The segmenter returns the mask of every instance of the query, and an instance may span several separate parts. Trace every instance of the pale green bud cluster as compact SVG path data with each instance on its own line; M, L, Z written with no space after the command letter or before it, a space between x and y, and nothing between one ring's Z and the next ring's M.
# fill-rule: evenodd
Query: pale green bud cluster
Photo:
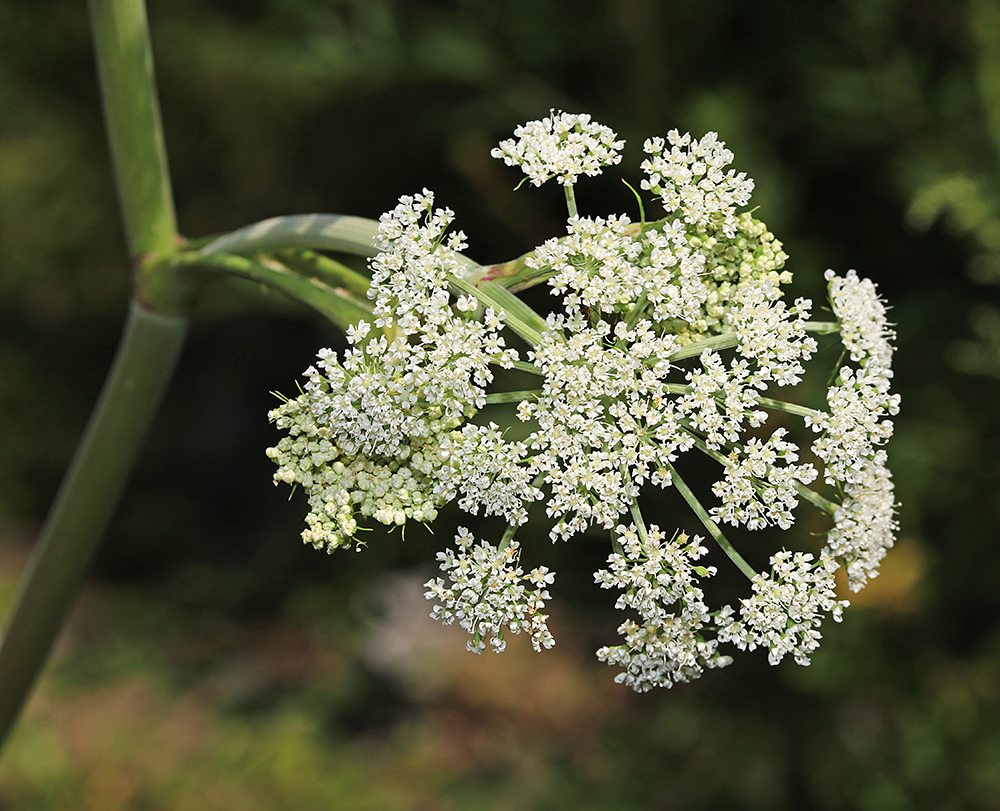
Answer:
M407 444L400 446L396 456L381 458L346 453L329 438L330 430L318 424L307 403L300 399L288 401L270 412L269 419L288 434L266 453L279 467L274 476L276 482L302 486L308 495L309 509L302 541L329 552L355 543L358 526L357 516L369 517L385 525L401 526L409 519L428 524L437 517L438 509L446 500L438 485L442 469L441 435L459 423L453 418L439 422L441 431L415 448Z

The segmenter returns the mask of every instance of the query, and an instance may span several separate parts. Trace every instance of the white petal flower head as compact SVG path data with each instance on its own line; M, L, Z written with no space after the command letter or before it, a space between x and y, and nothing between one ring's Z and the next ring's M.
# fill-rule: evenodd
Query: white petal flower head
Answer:
M727 616L731 610L723 612L718 640L732 642L742 650L753 650L759 646L769 648L769 664L776 665L790 652L800 666L810 664L809 655L819 646L820 634L818 628L828 612L839 622L847 601L836 600L834 576L838 563L825 555L814 563L812 554L785 550L771 557L772 572L767 576L759 573L753 580L753 596L742 601L739 621Z
M854 273L826 275L835 323L812 321L810 300L787 300L781 288L792 280L781 243L745 207L754 181L728 167L734 157L713 132L698 140L676 132L646 141L643 188L659 196L667 212L663 220L632 222L626 215L578 216L573 184L619 161L623 141L589 116L552 111L548 117L522 125L492 152L537 186L554 177L564 188L570 214L566 234L545 242L520 260L483 267L462 254L467 244L449 209L436 207L431 191L405 197L380 219L371 261L371 319L347 328L347 351L322 350L298 397L271 411L271 418L286 434L268 454L278 466L274 481L301 486L310 500L303 540L327 551L360 545L359 524L367 518L391 527L433 520L446 503L508 525L496 546L460 529L451 549L437 554L442 575L425 583L433 618L465 628L472 652L505 649L505 634L526 632L537 651L555 644L544 613L554 575L543 566L525 573L514 534L543 504L552 540L566 540L596 526L611 531L614 552L594 579L619 595L615 607L626 612L617 644L599 649L597 658L620 669L615 680L639 692L685 682L732 661L719 646L767 649L772 665L789 655L807 665L827 614L838 620L846 602L836 599L835 574L842 564L848 586L856 592L874 577L897 531L892 483L883 446L891 437L900 397L891 391L892 329L875 285ZM642 521L639 501L671 487L689 506L717 544L753 585L737 608L710 608L703 587L716 568L703 562L708 545L679 531L673 537ZM826 545L818 555L784 550L770 557L770 570L757 574L723 534L724 524L751 531L792 525L800 507L820 507L829 517ZM818 351L817 337L838 333L846 350L819 411L797 387ZM683 479L683 456L697 451L719 465L709 505ZM555 304L546 315L513 298L519 289L547 281ZM519 425L502 430L485 409L516 402ZM532 381L525 390L505 390L508 379L495 371L514 367ZM504 342L512 332L528 345L524 359ZM712 593L730 588L724 579L710 584Z
M841 324L841 337L853 361L867 363L870 358L889 374L893 350L890 341L896 336L886 319L886 306L878 295L875 284L870 279L859 279L855 270L849 270L845 277L839 277L831 270L824 275L829 284L830 298L835 313Z
M588 114L571 114L552 110L548 117L518 126L514 132L516 139L508 139L492 150L491 155L511 166L519 166L533 185L539 186L553 176L563 185L573 185L581 174L592 176L600 174L604 166L616 164L621 160L620 151L624 144L611 129L592 121Z
M723 667L732 659L717 652L717 641L703 639L703 630L709 614L698 580L713 575L715 568L696 565L694 561L708 553L700 538L681 535L670 541L654 524L642 538L634 525L616 528L623 552L608 557L610 569L597 571L594 579L604 588L619 588L622 592L615 605L619 609L631 608L639 614L640 623L628 620L617 629L624 638L623 645L602 647L597 652L598 660L625 668L614 680L639 692L692 680L700 676L705 668Z
M708 133L699 141L686 132L683 136L675 129L668 133L666 141L662 138L651 138L645 142L644 149L651 157L642 163L641 167L648 175L648 179L642 181L642 187L659 195L668 213L677 212L687 224L703 227L717 222L726 236L734 236L737 227L736 207L746 205L749 201L755 183L743 173L737 174L734 169L724 173L723 169L731 163L733 154L713 131Z
M813 444L814 453L826 463L825 479L830 484L863 482L865 478L864 465L876 454L876 447L888 441L893 432L893 421L887 418L898 414L901 395L890 393L890 372L874 362L856 371L847 366L842 367L835 383L829 388L827 396L829 412L821 412L807 419L813 430L824 434Z
M893 546L897 525L895 518L895 502L891 474L885 466L886 453L879 450L872 462L864 466L856 481L847 483L845 489L846 498L834 515L835 525L828 535L828 552L843 559L847 570L849 588L856 592L861 590L869 580L877 576L878 568L888 549Z
M482 653L488 640L497 654L505 649L504 628L515 634L525 631L530 634L533 648L537 651L553 647L555 641L547 626L548 615L541 612L550 596L546 586L553 582L555 576L545 567L540 567L525 575L519 565L519 544L514 540L502 549L485 542L477 543L468 529L460 528L455 540L459 550L457 554L451 550L437 553L441 571L446 573L450 583L439 577L427 582L425 598L438 601L429 615L447 625L455 621L472 636L466 646L471 652Z

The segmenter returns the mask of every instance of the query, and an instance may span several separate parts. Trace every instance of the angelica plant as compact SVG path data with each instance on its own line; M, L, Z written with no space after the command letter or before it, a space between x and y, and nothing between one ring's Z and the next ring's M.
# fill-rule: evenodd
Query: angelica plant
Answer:
M483 267L464 256L465 238L429 190L405 197L379 220L370 288L371 316L348 329L345 354L322 350L298 396L284 401L269 417L285 434L268 453L278 466L274 480L303 487L310 503L303 539L320 550L359 547L359 523L369 519L391 526L430 521L452 500L467 513L498 517L497 539L478 541L462 527L452 548L439 554L443 576L425 584L435 618L470 631L469 650L504 649L504 633L530 632L536 651L554 644L544 612L554 574L542 565L525 576L517 536L533 502L543 502L551 540L566 543L595 526L608 532L610 555L594 579L603 588L620 590L616 608L628 612L618 644L600 648L597 658L622 669L615 679L638 691L692 680L708 668L729 664L735 651L765 648L773 665L788 655L807 665L828 615L838 622L847 603L836 596L837 571L855 592L875 576L896 532L894 495L885 448L900 401L890 390L893 333L876 286L855 273L826 272L832 320L816 321L809 299L787 301L782 289L791 281L781 243L747 210L754 181L730 168L734 156L713 132L699 139L675 132L645 141L642 187L663 210L660 219L579 216L574 189L580 178L619 163L624 142L589 116L555 113L519 127L492 154L521 169L534 186L555 178L567 193L567 234L551 238L515 262ZM805 551L773 550L767 571L751 568L722 527L741 528L741 539L768 527L790 530L804 506L826 513L826 540ZM825 335L844 345L838 368L815 371L829 381L825 403L802 403L795 393ZM745 575L748 588L736 605L708 606L702 584L727 560ZM674 534L646 522L639 501L669 487L681 494L692 515L666 517L679 526ZM719 470L711 488L697 495L677 469L690 455L709 459ZM488 416L489 408L513 402L527 438L509 439ZM551 313L536 314L511 292L545 282L553 295ZM516 367L534 378L530 391L498 391L493 371Z

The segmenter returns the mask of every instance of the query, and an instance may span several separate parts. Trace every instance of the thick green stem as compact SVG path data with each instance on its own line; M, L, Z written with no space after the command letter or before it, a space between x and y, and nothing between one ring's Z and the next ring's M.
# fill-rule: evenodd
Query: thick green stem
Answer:
M46 660L121 493L181 349L186 322L178 317L152 313L133 302L119 351L100 398L44 526L8 618L0 648L0 743L5 739Z
M237 230L212 241L198 250L202 254L213 254L224 253L248 255L297 248L339 251L367 257L375 256L378 252L374 245L379 225L377 221L351 216L327 214L310 214L271 218Z
M181 291L157 267L158 260L171 256L178 250L178 239L159 109L155 89L151 48L145 6L142 0L89 0L89 4L107 131L129 255L136 271L136 296L156 309L179 310Z
M121 494L137 454L173 370L183 342L186 321L176 313L183 307L184 290L169 264L178 242L158 105L155 94L151 50L143 0L89 0L106 124L130 259L136 274L135 293L119 352L96 407L42 531L26 573L22 576L0 646L0 746L7 738L71 606L88 565Z

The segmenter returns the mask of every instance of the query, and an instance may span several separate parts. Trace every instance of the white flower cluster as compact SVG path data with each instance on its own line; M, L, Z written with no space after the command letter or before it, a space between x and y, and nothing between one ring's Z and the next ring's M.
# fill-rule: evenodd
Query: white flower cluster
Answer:
M834 512L835 525L828 535L828 552L844 560L850 589L856 592L861 590L871 578L877 576L879 565L894 542L897 526L895 519L895 501L891 476L885 465L887 455L880 449L871 461L864 465L859 480L846 484L844 501Z
M680 430L664 379L672 367L667 358L678 348L675 337L655 334L644 321L631 330L620 320L613 330L607 320L588 327L579 313L571 316L550 315L540 343L528 356L543 375L542 389L534 399L520 402L518 416L537 425L527 443L535 454L528 464L532 475L542 474L551 494L547 503L548 516L558 518L551 535L567 539L593 523L612 529L637 496L641 486L654 470L666 467L678 451L691 446L692 436Z
M491 423L486 427L470 423L449 435L441 449L441 456L451 464L444 477L445 484L450 482L461 495L458 502L460 508L472 514L478 514L481 507L487 515L503 515L510 524L519 525L528 520L525 505L542 497L542 492L532 484L532 472L523 462L529 450L522 442L505 442L497 424ZM452 491L448 493L449 501L456 493Z
M665 141L659 137L648 139L644 145L644 151L651 156L640 165L649 177L642 181L642 187L659 195L668 213L678 212L685 223L696 225L717 223L726 236L733 237L736 229L735 208L749 203L754 184L744 173L722 172L733 160L733 154L714 132L707 133L700 141L692 138L690 134L681 135L677 130L672 130Z
M783 439L788 429L778 428L764 444L757 438L751 438L744 447L742 458L734 452L726 466L725 477L713 486L713 491L723 502L710 511L714 517L734 526L743 524L752 530L761 529L769 525L777 525L783 529L791 528L793 521L792 511L798 504L797 482L806 485L812 482L818 474L812 463L794 464L798 458L798 446Z
M758 367L749 383L762 390L772 380L779 386L798 385L805 370L802 364L810 358L817 348L817 341L806 333L805 326L811 311L811 301L799 298L790 310L781 299L781 289L769 279L760 283L742 285L734 292L733 301L736 306L729 312L727 320L737 334L737 353L747 359L753 359Z
M841 368L837 382L829 389L827 397L829 410L809 419L813 430L824 434L813 445L814 451L826 464L826 479L829 484L857 483L865 477L864 464L875 457L875 446L883 444L892 436L893 424L886 416L898 413L899 396L889 392L890 380L884 369L874 363L856 371L847 366Z
M789 652L799 665L810 664L809 655L818 648L821 635L817 628L828 613L839 622L848 603L836 599L834 576L839 564L825 555L814 563L812 554L784 550L771 557L771 572L769 576L759 574L753 580L753 596L742 601L739 620L734 619L732 607L726 606L719 615L719 641L732 642L742 650L753 650L759 646L769 648L768 661L774 666Z
M548 117L519 126L514 131L515 139L505 140L491 152L492 157L503 159L508 166L520 166L533 185L539 186L554 176L561 185L573 185L581 174L593 176L599 175L604 166L616 164L621 160L619 152L624 145L608 127L592 122L589 114L571 114L552 110Z
M503 629L530 631L536 650L553 645L542 609L553 574L542 568L524 576L513 537L534 501L544 500L552 540L567 540L595 526L611 531L618 550L596 577L602 587L622 589L617 607L634 613L619 629L624 642L598 651L600 659L623 669L619 679L639 691L689 680L728 662L719 644L768 649L772 664L789 655L807 664L826 614L838 619L845 604L835 598L835 571L843 564L853 591L874 578L896 532L894 495L885 449L900 398L890 390L893 334L875 286L855 273L826 275L835 323L814 323L810 300L785 301L781 286L790 282L782 247L761 222L737 208L748 203L753 181L727 168L733 156L712 132L700 140L676 133L647 141L644 188L660 196L668 215L658 222L634 222L624 215L577 217L571 185L619 159L615 134L584 116L556 114L521 128L493 154L522 168L536 185L553 176L567 187L568 233L548 240L520 260L483 269L459 255L466 245L448 210L434 209L431 192L405 198L381 219L371 273L375 320L348 329L349 349L340 357L325 349L301 393L270 414L287 435L269 453L279 465L275 480L303 485L311 503L304 540L327 550L352 544L362 516L390 525L430 520L451 500L468 513L503 517L508 529L497 548L460 530L457 550L439 553L444 578L427 583L437 620L458 622L472 634L471 649L503 648ZM750 580L753 592L739 609L709 610L699 583L715 569L696 564L708 551L698 538L668 536L639 520L639 498L672 486L720 548ZM819 554L782 551L770 558L770 572L755 573L724 535L722 527L791 529L803 501L824 509L833 525ZM839 332L847 354L820 410L785 399L802 380L818 346L814 335ZM704 507L684 479L691 456L722 467ZM508 292L544 280L559 303L543 320ZM514 402L521 425L516 440L478 413L492 403ZM514 367L535 380L529 391L493 391L493 367ZM521 359L503 340L510 329L530 346Z
M736 235L727 239L712 225L689 226L678 218L643 226L630 221L626 215L598 218L571 217L567 225L567 236L548 240L525 258L526 267L547 278L553 294L563 296L563 306L568 312L596 310L606 318L616 315L628 318L639 305L644 318L667 328L683 345L734 327L725 320L736 316L733 309L740 304L746 310L757 298L766 297L766 306L780 298L780 284L790 280L790 274L780 272L787 255L765 226L745 213L736 218ZM769 321L796 315L796 324L801 324L808 315L809 302L802 300L790 312L778 301ZM786 334L772 336L772 342L780 337L786 349L797 336L801 341L805 358L815 347L814 339L792 334L798 326L784 327ZM736 324L750 330L758 313L748 312ZM755 292L757 285L769 284L765 292ZM754 334L749 332L744 343L749 346Z
M616 530L622 551L608 557L609 569L595 572L595 581L603 588L617 588L623 592L616 602L617 610L631 609L637 612L641 622L628 620L617 629L624 638L624 644L598 649L598 660L625 668L615 679L639 692L689 681L700 676L705 668L723 667L733 660L719 653L717 640L704 640L703 633L710 615L697 579L712 576L716 569L693 564L708 552L698 537L690 538L682 534L669 541L655 524L640 533L636 525L619 525Z
M812 447L826 464L826 478L829 483L843 486L844 500L834 514L835 525L828 535L827 551L845 561L850 589L857 592L877 575L879 564L893 544L897 528L893 485L884 449L880 448L892 435L893 424L889 417L899 413L900 395L890 393L893 332L887 321L887 309L871 280L858 278L852 269L843 279L829 270L825 275L829 285L832 306L840 324L842 340L851 357L861 367L855 372L845 365L827 395L829 410L806 422L823 434Z
M533 647L537 651L552 647L555 641L547 626L548 615L541 612L550 596L546 587L554 581L554 574L545 567L535 568L526 576L519 566L519 544L513 540L504 548L497 548L485 542L476 544L476 540L466 528L459 528L455 541L459 551L446 550L437 554L441 570L447 574L449 582L440 577L425 583L427 599L439 601L433 608L431 616L446 625L456 622L472 636L466 646L471 652L482 653L487 640L497 653L505 650L504 627L514 634L524 631L530 633Z
M400 333L391 341L384 335L369 337L370 325L363 321L347 334L352 345L340 362L331 350L320 351L318 366L308 368L303 394L272 411L269 417L289 434L267 453L279 466L274 480L303 485L310 499L303 540L328 551L354 542L358 513L389 525L403 525L407 519L430 522L451 495L446 481L452 478L441 446L450 433L485 405L485 386L494 379L490 364L509 368L518 357L499 334L504 315L488 309L480 321L467 316L468 299L451 308L447 283L464 269L452 253L463 245L461 233L446 239L445 232L453 217L450 211L433 209L431 193L402 198L398 207L381 218L370 296L375 299L376 326Z
M552 294L562 295L566 310L594 309L606 314L630 310L643 296L654 305L652 315L657 320L675 319L693 323L702 317L709 290L702 277L706 275L706 255L691 248L682 232L671 228L643 230L625 215L605 219L572 217L568 223L568 237L547 240L526 259L527 267L548 272Z
M890 342L896 336L888 325L886 307L879 297L874 283L867 279L859 279L855 270L849 270L845 277L839 277L831 270L827 270L825 277L829 284L831 304L841 323L841 339L855 362L872 362L887 371L891 368L892 347Z

